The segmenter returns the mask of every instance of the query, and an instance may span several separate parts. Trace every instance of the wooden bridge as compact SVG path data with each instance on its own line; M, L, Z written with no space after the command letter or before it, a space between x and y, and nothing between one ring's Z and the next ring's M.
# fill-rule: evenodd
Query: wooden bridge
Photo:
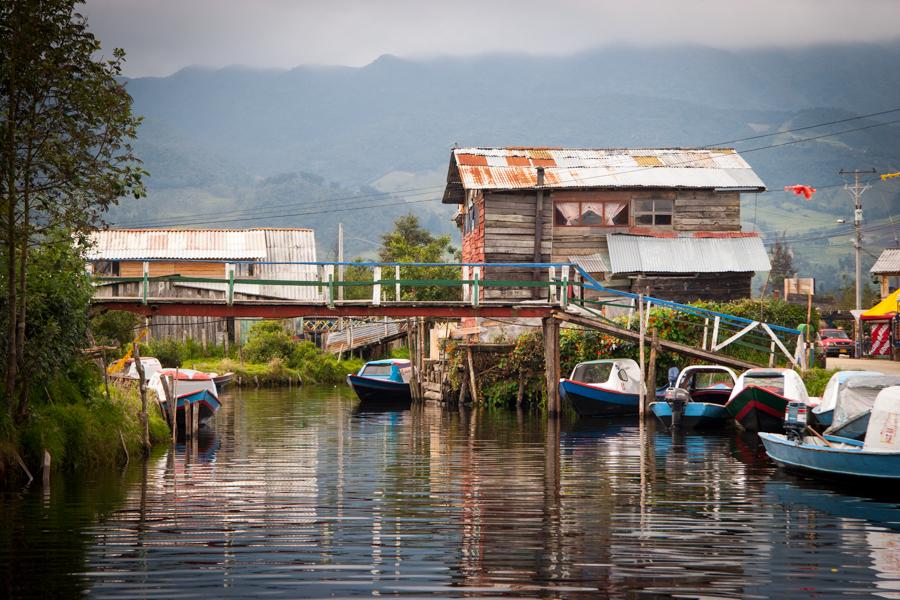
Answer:
M801 369L806 367L806 348L799 330L605 287L577 265L561 263L289 263L316 266L316 280L267 280L235 276L237 262L225 262L227 278L193 277L178 275L150 277L149 261L145 261L143 277L97 277L98 292L92 302L96 310L124 310L147 316L182 316L286 319L295 317L329 319L348 317L387 317L394 320L416 318L420 324L423 319L541 319L544 325L548 388L552 388L549 408L558 408L558 398L554 399L556 386L548 383L559 380L558 335L560 322L596 330L635 343L647 334L651 307L667 309L679 318L679 326L702 329L702 343L699 348L659 339L660 348L693 358L743 369L761 365L722 352L729 346L743 344L767 354L769 367L779 359ZM316 289L310 300L293 300L234 293L254 286L303 286ZM218 291L217 295L198 293L196 297L176 297L165 294L169 283L205 284ZM423 289L450 288L457 299L439 301L420 299ZM415 278L424 269L442 268L441 274L459 273L459 278ZM139 293L126 296L107 293L123 284ZM345 267L354 267L357 279L335 278ZM420 349L414 363L424 362L423 339L418 342ZM420 327L406 333L414 344ZM357 290L346 300L340 290ZM358 275L361 269L370 275L361 279ZM388 331L388 335L399 336L399 331Z

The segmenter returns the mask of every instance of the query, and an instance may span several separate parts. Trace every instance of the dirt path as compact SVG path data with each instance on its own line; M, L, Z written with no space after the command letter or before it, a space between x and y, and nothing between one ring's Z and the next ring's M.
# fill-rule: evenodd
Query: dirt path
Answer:
M827 358L827 368L848 370L859 369L877 371L886 374L896 374L900 375L900 362L886 360L864 359L838 358Z

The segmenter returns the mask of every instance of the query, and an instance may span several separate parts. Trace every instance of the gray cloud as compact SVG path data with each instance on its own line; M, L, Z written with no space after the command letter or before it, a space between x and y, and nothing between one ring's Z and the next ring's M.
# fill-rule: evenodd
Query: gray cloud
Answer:
M348 0L326 1L286 0L91 0L81 9L88 16L92 31L103 41L105 48L124 47L128 55L127 75L165 75L188 65L220 66L238 64L259 67L289 68L302 64L364 65L383 53L412 57L439 55L463 56L491 52L524 52L536 54L565 54L617 42L641 45L692 43L724 48L767 46L792 46L834 42L875 42L897 38L900 19L900 3L893 0L741 0L614 0L457 0L451 3L422 0Z

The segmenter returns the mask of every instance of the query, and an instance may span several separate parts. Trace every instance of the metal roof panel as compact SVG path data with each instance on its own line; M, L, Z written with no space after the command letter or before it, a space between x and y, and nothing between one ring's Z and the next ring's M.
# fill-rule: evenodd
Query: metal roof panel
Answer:
M900 273L900 248L886 248L881 254L873 266L870 271L875 274Z
M609 251L610 269L611 273L697 273L769 271L771 267L768 255L760 238L753 236L729 237L682 237L668 238L617 234L608 234L607 239Z

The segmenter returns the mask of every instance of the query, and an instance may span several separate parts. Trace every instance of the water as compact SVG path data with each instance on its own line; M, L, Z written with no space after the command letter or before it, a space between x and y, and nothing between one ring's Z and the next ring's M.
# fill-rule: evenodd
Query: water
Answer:
M91 477L55 477L49 491L39 487L4 493L0 502L0 597L192 598L243 597L453 596L747 598L900 598L900 509L883 497L898 499L898 490L882 490L875 499L781 473L772 467L753 438L734 434L674 436L626 422L570 423L550 427L540 415L507 411L450 411L422 405L403 412L367 412L342 388L242 391L227 395L212 435L202 437L197 448L158 453L147 465Z

